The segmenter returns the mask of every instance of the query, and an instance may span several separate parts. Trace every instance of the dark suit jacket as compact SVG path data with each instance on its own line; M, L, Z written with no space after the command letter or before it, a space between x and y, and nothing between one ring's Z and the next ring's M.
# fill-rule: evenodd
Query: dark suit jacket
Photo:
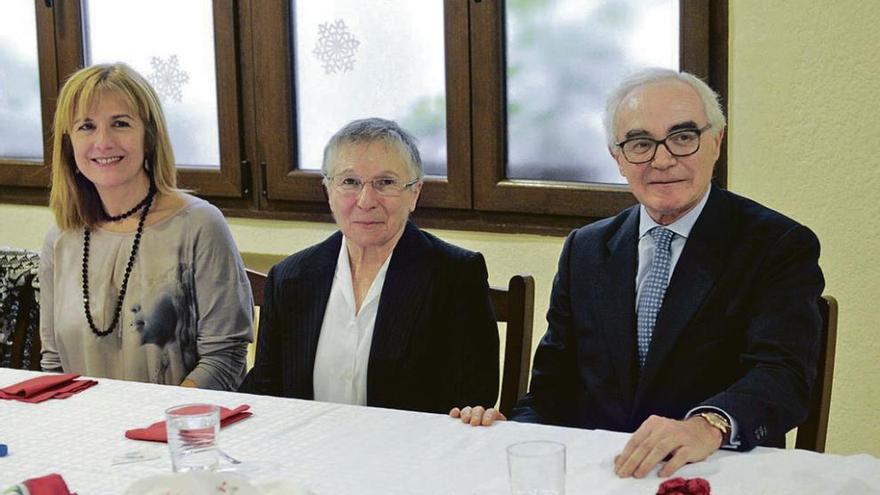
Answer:
M487 271L482 255L451 245L409 223L392 254L381 295L368 362L367 405L447 414L452 407L473 404L494 405L498 392L498 332L488 292ZM326 240L291 256L272 268L267 277L264 305L261 309L256 362L242 386L241 391L313 400L313 371L319 336L343 237L338 231Z
M536 352L530 391L511 415L516 420L632 432L651 414L680 419L694 406L716 406L726 411L737 421L742 451L758 445L784 446L784 434L806 418L808 400L815 377L821 320L817 303L825 283L818 264L819 242L811 230L757 203L713 186L706 204L692 230L673 273L656 324L644 370L638 370L635 307L639 210L637 205L616 216L572 231L565 243L554 282L548 316L549 327Z

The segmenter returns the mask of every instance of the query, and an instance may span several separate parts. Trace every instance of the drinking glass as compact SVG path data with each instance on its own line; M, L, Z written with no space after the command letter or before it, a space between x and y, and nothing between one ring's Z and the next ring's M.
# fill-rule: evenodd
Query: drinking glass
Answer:
M565 495L566 450L565 445L557 442L545 441L528 441L510 445L507 449L509 474L512 495Z
M169 408L166 412L166 423L168 443L174 472L183 472L207 470L213 470L218 466L219 460L217 441L220 425L218 406L207 404L186 404Z

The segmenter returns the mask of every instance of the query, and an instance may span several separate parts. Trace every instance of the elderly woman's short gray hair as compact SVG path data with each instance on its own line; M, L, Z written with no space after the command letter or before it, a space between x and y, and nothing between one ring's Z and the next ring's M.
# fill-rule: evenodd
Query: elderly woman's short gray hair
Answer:
M711 126L710 132L717 133L724 129L726 125L726 120L721 107L719 95L700 79L692 74L663 68L648 68L632 74L619 84L607 99L604 123L608 145L611 149L617 144L616 133L617 117L620 105L625 98L634 90L653 83L670 80L677 80L689 85L697 92L703 103L708 122Z
M419 151L414 137L398 125L395 121L378 118L368 118L351 121L334 134L324 148L322 171L325 176L329 176L332 163L341 146L354 143L382 142L396 149L416 179L423 180L424 174Z

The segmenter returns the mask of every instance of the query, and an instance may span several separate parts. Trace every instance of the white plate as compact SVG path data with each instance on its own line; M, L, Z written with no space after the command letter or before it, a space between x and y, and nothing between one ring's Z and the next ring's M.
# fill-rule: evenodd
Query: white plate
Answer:
M218 493L234 493L238 495L272 495L276 494L303 495L312 495L311 491L294 482L285 480L254 485L245 478L231 473L205 472L193 472L158 475L152 476L139 480L127 488L124 495L214 495Z

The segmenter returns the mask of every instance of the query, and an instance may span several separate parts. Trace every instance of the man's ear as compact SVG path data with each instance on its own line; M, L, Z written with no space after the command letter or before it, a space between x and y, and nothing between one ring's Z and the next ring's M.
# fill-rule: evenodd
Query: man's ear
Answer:
M609 153L616 163L618 167L619 172L621 176L624 176L623 170L623 166L620 159L620 151L617 147L609 146L607 148Z
M715 136L713 136L713 144L715 151L716 157L716 161L720 155L721 148L721 144L723 140L725 134L726 128L723 128L717 132Z
M321 188L325 198L325 199L329 205L330 203L330 193L329 189L330 185L325 182L327 181L322 180L322 186Z

